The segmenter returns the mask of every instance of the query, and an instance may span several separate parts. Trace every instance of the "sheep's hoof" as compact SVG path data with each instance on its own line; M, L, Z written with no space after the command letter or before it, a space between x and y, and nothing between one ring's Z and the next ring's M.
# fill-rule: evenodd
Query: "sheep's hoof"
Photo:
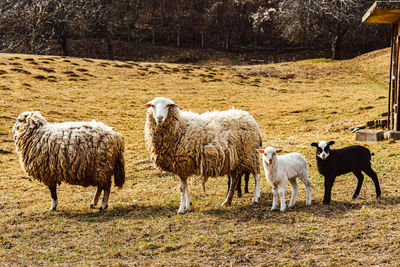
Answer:
M56 211L56 208L58 207L52 207L51 206L50 211Z
M184 214L185 212L185 210L183 209L179 209L177 213L178 214Z
M190 208L185 208L185 212L189 212L193 211L193 207L188 207Z
M254 198L253 196L252 203L253 204L255 204L259 202L259 198Z
M376 197L376 200L379 204L382 200L382 196L381 195Z
M272 206L271 211L275 211L279 208L276 207L273 207Z
M280 211L282 212L285 212L286 211L286 207L282 209L281 207Z
M92 204L94 203L90 204L90 208L93 209L95 209L96 208L94 204Z
M108 204L107 204L103 207L102 205L99 209L100 213L101 212L105 211L108 207Z
M223 201L225 202L221 203L221 207L226 207L231 205L232 204L227 202L227 201Z

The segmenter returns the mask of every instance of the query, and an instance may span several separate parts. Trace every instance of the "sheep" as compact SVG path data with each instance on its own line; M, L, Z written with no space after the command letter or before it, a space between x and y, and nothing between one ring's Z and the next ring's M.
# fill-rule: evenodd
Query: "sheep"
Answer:
M176 175L180 177L181 199L178 215L192 210L192 203L188 191L187 178L193 175L198 175L204 177L214 177L226 175L232 175L232 182L227 196L222 206L231 205L233 195L238 183L239 175L245 172L253 173L255 180L255 188L252 203L258 203L260 196L260 158L256 149L260 147L262 142L260 130L254 118L246 111L234 109L223 111L213 111L200 114L189 111L180 110L172 100L162 97L157 97L143 106L147 111L145 127L145 141L155 165L162 170Z
M111 176L114 175L114 184L121 189L125 181L124 152L124 139L121 133L117 132L105 124L93 120L89 122L78 122L48 123L39 111L28 111L20 114L13 128L13 133L17 152L22 169L31 177L45 184L50 190L52 202L50 210L55 211L58 204L56 186L64 182L74 185L89 186L97 186L97 191L90 207L95 209L102 191L104 192L100 211L104 211L108 206L111 184Z
M244 175L245 185L244 184L244 189L245 193L248 193L248 187L249 177L249 173L245 173L242 175L240 175L239 178L238 185L236 189L238 197L242 197L241 183L242 177ZM228 184L227 195L229 192L229 190L231 182L231 177L232 176L228 175Z
M352 198L355 199L359 194L364 178L362 171L366 173L374 182L376 193L376 198L379 199L381 195L380 185L376 174L371 166L371 152L365 147L356 145L347 147L340 149L330 149L330 146L334 144L334 141L321 141L317 142L314 142L310 145L317 148L316 153L317 166L319 171L324 177L324 184L325 190L323 202L325 204L330 204L331 200L331 193L333 184L337 176L351 172L357 177L358 181L356 189Z
M307 169L307 160L299 153L291 153L283 155L276 155L283 151L272 147L267 147L264 149L258 149L258 152L262 154L262 160L267 180L272 185L273 201L271 210L277 210L277 191L279 186L279 194L281 203L280 206L280 211L286 211L285 194L288 181L289 181L292 187L292 196L288 207L291 207L295 204L298 191L298 187L296 178L299 178L305 185L307 194L306 205L311 205L311 182L309 179Z

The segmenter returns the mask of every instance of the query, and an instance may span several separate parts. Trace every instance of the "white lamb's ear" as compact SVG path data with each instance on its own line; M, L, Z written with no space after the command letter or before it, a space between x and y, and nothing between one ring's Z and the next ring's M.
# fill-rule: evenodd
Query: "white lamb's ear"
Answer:
M280 153L284 151L281 149L276 149L276 152L279 153Z
M150 102L145 104L141 107L144 108L150 108L152 105Z
M264 154L264 149L257 149L258 152L262 154Z

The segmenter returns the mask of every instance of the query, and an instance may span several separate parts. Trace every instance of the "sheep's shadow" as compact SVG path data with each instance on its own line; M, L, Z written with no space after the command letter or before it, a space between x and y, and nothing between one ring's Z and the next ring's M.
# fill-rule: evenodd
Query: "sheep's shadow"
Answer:
M271 222L281 224L286 224L291 221L295 221L299 216L303 217L312 217L327 219L336 218L353 210L360 210L370 207L381 209L386 209L391 206L396 205L400 203L400 196L391 196L385 197L379 202L372 198L366 201L354 201L350 200L346 201L334 201L329 205L325 205L319 200L314 201L310 206L306 206L304 200L298 200L294 207L288 208L285 212L275 211L270 211L272 200L267 197L266 194L262 194L260 202L255 204L242 205L238 205L237 201L242 201L242 199L236 199L230 207L215 206L204 210L197 210L195 205L193 212L216 217L222 221L227 220L242 223L248 222L265 224ZM62 217L83 222L95 223L112 221L118 218L127 218L144 219L158 217L186 216L177 214L178 206L173 204L167 205L143 205L137 203L128 205L118 205L109 207L106 211L102 212L88 209L87 211L73 210L59 210L55 212L49 211L41 215Z
M54 213L55 215L83 222L92 222L94 223L111 221L117 218L135 218L146 219L150 217L170 217L176 214L177 207L170 205L148 205L132 204L130 205L119 205L112 207L110 207L106 210L102 212L95 210L89 210L84 212L80 211L68 210L61 210ZM54 212L48 211L52 214Z
M322 203L322 200L315 200L310 206L306 206L304 200L298 200L295 205L284 212L276 211L271 211L271 207L272 201L263 195L260 202L255 204L250 204L246 206L239 206L233 203L231 207L216 207L203 211L204 214L217 217L223 220L234 220L240 222L248 222L248 221L265 223L270 222L287 224L291 220L295 220L297 215L300 213L302 214L298 216L314 217L319 218L330 219L339 217L351 211L364 209L370 207L381 209L386 209L389 207L400 203L400 196L393 196L383 197L379 202L374 198L364 201L355 200L333 201L328 205Z

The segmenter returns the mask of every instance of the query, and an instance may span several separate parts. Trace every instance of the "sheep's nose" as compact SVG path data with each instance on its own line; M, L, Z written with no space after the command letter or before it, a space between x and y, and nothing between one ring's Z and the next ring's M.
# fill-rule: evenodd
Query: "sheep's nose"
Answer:
M162 117L164 116L157 116L157 121L158 123L162 123L164 118Z
M269 162L270 165L272 163L272 159L270 159Z

